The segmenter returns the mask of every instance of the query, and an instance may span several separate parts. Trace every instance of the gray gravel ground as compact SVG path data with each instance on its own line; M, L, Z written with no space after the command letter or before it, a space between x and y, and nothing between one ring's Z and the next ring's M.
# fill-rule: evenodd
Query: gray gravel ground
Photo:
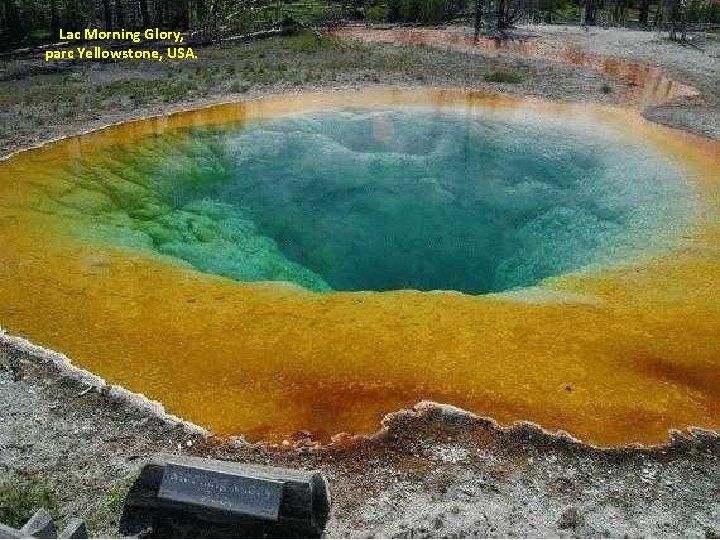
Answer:
M700 92L699 96L680 99L671 103L648 108L644 113L647 118L670 126L688 130L716 139L720 138L720 40L716 34L711 38L696 34L690 43L684 45L669 40L666 33L631 30L620 28L592 28L587 30L577 27L547 25L524 27L526 31L537 35L541 46L552 48L565 47L572 44L589 53L605 57L615 57L641 61L649 65L658 67L673 80L694 86Z
M208 438L129 403L106 388L92 388L66 375L45 358L11 345L0 348L0 487L35 481L47 486L63 519L78 516L87 520L92 534L115 536L122 497L141 463L153 453L182 453L252 462L322 469L330 478L335 504L328 530L330 536L452 537L461 536L519 537L530 536L718 537L720 518L719 436L699 431L684 438L678 435L666 448L599 451L524 425L502 431L488 421L447 409L423 407L387 418L385 429L374 440L341 440L328 449L311 449L299 441L296 449L270 448ZM71 64L51 71L30 61L0 65L0 153L116 121L217 101L281 91L376 84L424 84L461 86L549 98L623 103L628 84L586 69L540 60L464 54L421 47L357 46L342 51L333 44L313 51L274 49L280 45L266 42L241 49L207 48L209 72L165 73L160 90L143 95L146 82L154 89L161 76L142 70L123 70L111 64L87 68ZM718 138L718 84L717 44L707 44L704 54L694 48L665 43L653 33L532 27L546 44L572 41L594 53L640 59L659 65L678 81L694 85L702 95L645 111L650 118ZM483 81L488 69L517 69L528 75L521 85L499 85ZM291 68L258 72L257 66L270 49L275 67L285 62Z

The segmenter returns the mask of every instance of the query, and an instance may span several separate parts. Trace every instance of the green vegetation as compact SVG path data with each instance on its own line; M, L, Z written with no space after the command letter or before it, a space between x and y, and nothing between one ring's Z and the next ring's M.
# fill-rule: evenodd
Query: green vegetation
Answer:
M464 0L386 0L385 4L377 4L374 6L376 10L380 7L385 7L387 14L387 21L392 22L419 22L427 24L437 24L442 22L451 20L470 9L471 2Z
M187 80L162 80L156 81L144 79L132 79L119 81L104 85L98 90L101 95L109 99L117 95L124 95L135 105L144 105L154 100L158 100L167 103L174 102L190 95L200 85L191 78Z
M40 507L44 507L57 520L60 516L59 505L53 493L45 486L34 479L26 478L0 480L0 522L15 528L21 528L26 522Z
M364 20L367 22L374 23L381 22L388 22L389 10L386 6L378 5L369 5L365 10L364 15Z
M276 9L279 20L286 19L290 19L302 23L312 23L318 21L334 20L336 7L332 2L325 0L294 0L279 2L279 10L277 2L273 2L269 8L271 10Z
M104 497L99 502L99 506L89 513L86 519L86 524L90 532L101 533L109 528L113 522L117 520L121 514L124 500L132 485L135 480L137 475L132 475L109 486Z
M554 14L555 16L555 20L566 21L581 20L581 6L579 4L575 4L567 2L563 2L556 7Z
M294 51L300 53L313 53L325 49L333 49L342 48L343 44L338 38L331 37L306 30L302 30L295 34L286 38L286 42L289 48Z
M488 82L500 83L517 84L522 83L524 79L523 75L519 73L514 71L500 70L490 71L484 75L484 80Z

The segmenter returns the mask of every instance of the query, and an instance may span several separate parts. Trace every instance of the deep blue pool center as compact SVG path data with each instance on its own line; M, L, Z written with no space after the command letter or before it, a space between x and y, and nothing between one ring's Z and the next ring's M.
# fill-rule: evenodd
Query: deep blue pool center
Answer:
M686 221L693 204L692 192L677 165L641 141L629 141L610 127L588 120L549 120L536 114L455 112L415 108L396 109L327 111L253 122L234 127L194 129L144 140L124 163L148 190L143 196L114 200L124 220L112 220L112 230L132 231L133 243L141 242L162 255L178 257L198 269L242 281L288 281L316 291L452 290L475 294L500 291L536 284L542 279L570 271L616 263L650 249L662 248L668 231Z

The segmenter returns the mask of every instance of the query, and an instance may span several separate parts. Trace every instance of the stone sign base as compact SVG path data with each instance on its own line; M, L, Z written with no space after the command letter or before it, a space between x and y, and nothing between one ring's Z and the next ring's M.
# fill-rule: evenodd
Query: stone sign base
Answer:
M160 538L319 537L323 531L330 512L330 495L326 479L321 473L194 458L167 457L157 459L144 467L126 497L120 523L120 532L125 535Z

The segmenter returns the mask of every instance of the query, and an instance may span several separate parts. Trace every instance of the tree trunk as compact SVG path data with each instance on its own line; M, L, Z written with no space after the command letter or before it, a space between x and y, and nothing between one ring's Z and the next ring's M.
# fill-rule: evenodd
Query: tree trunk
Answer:
M110 0L103 0L103 8L105 24L105 30L110 31L113 29L113 16L110 4Z
M196 19L194 23L195 26L204 30L206 17L206 11L205 0L196 0L195 4L196 8L195 13Z
M52 39L55 40L59 39L60 23L60 17L58 11L57 0L50 0L51 20L51 27Z
M482 27L482 18L483 4L483 0L475 0L475 27L474 38L476 42L479 39Z
M684 27L681 23L681 19L683 18L683 7L680 0L671 0L671 6L669 18L670 26L669 37L672 41L677 39L677 33L678 29L682 28L683 37L684 39Z
M664 20L663 5L663 1L659 0L657 4L654 16L653 26L658 27L662 24Z
M614 11L613 15L614 17L615 24L622 26L626 25L625 24L626 6L626 0L615 0Z
M167 6L165 0L160 0L155 3L156 9L155 11L156 15L154 23L164 28L168 26L167 23Z
M115 0L115 12L117 27L121 30L125 24L123 7L122 4L122 0Z
M640 25L646 28L650 25L648 21L649 17L650 0L640 0L639 21Z
M597 6L596 0L586 0L584 14L585 12L584 24L588 26L593 26L596 24Z
M142 24L145 28L151 26L150 14L149 12L147 0L139 0L139 5L142 22Z
M6 16L8 32L11 42L18 43L22 41L26 36L25 22L22 17L17 5L12 1L8 2Z
M506 29L508 25L507 16L507 0L497 0L496 9L496 29L501 32Z

